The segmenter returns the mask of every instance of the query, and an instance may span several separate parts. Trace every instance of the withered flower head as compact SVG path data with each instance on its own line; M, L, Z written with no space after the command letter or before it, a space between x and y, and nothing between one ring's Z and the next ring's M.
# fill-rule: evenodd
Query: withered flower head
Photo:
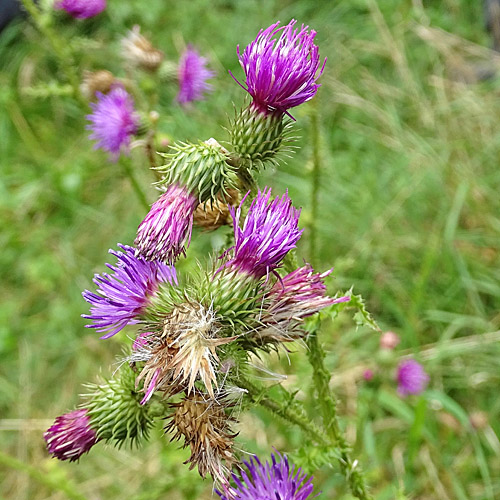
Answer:
M82 82L80 86L80 90L83 96L90 100L94 99L96 96L96 92L100 92L103 94L107 94L112 88L117 81L114 75L109 70L100 70L93 72L84 70Z
M239 194L237 190L233 189L228 189L225 199L219 194L216 201L198 205L194 213L194 225L208 231L212 231L217 229L222 226L231 224L231 218L228 204L229 205L234 206L239 202Z
M219 328L215 314L212 308L208 308L196 302L186 301L185 303L177 305L164 322L163 332L149 335L144 339L146 344L141 346L130 356L129 361L146 361L137 381L144 379L145 403L156 389L162 391L167 395L173 394L186 389L189 395L194 389L195 381L200 378L209 394L214 399L214 384L217 388L217 378L216 367L219 363L216 347L233 341L234 337L217 337Z
M237 461L233 453L233 441L237 434L231 431L230 424L236 420L227 414L231 406L225 399L205 401L200 394L192 394L180 402L169 405L174 409L165 431L174 433L172 440L184 439L183 447L190 446L191 456L185 463L189 463L192 470L196 465L200 474L204 478L209 474L216 480L222 483L226 482L231 468Z
M136 25L128 32L126 37L121 40L123 58L132 66L141 68L150 71L155 71L158 69L164 58L163 52L155 48L148 39L141 35L140 30L140 26Z

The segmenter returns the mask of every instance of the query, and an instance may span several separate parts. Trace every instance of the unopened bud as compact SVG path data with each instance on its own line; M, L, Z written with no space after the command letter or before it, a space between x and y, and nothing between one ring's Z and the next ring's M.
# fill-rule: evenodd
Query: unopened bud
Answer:
M489 422L488 419L488 415L484 412L480 411L476 411L472 413L471 412L469 419L469 420L471 424L474 429L479 430L486 428Z
M184 143L176 143L171 146L169 153L163 155L168 161L166 165L156 168L164 176L160 183L167 186L176 183L185 187L188 191L198 198L199 204L210 200L215 201L217 196L221 195L224 200L228 189L234 186L235 180L235 168L227 163L227 152L214 139L210 140L196 144Z
M394 332L390 331L386 331L381 335L380 340L380 348L383 349L392 350L399 345L400 341L400 339L398 335Z

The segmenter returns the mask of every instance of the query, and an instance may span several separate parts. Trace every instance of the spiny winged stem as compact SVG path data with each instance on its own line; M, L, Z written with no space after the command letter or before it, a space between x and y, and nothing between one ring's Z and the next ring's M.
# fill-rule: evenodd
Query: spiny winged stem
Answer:
M340 457L339 460L341 469L347 480L351 489L353 495L360 500L369 500L373 498L367 491L367 487L365 483L365 479L358 465L357 460L353 460L349 452L349 446L340 427L337 415L337 407L335 397L330 389L329 384L331 376L329 372L324 365L325 352L319 343L317 335L319 328L319 321L313 327L309 329L309 334L306 340L308 348L308 358L310 363L313 368L313 379L317 395L317 399L322 416L323 422L327 435L338 449Z
M311 183L311 218L309 226L309 248L310 260L312 265L316 264L317 244L317 229L319 210L318 206L319 202L320 180L321 161L320 154L320 133L318 103L318 97L313 102L313 106L310 119L310 128L312 147L312 160Z
M316 442L323 445L330 445L331 443L326 439L321 430L316 427L306 415L302 408L293 400L293 396L280 386L290 403L280 402L272 398L266 393L269 389L260 387L251 382L240 375L237 382L240 387L247 390L249 399L255 404L258 404L282 418L298 426Z
M24 7L30 16L40 32L44 35L51 45L55 56L58 58L60 65L73 89L73 93L75 97L82 105L87 106L86 102L82 98L79 88L79 79L74 66L71 55L69 51L67 43L60 38L52 28L45 23L39 9L36 5L33 0L21 0Z

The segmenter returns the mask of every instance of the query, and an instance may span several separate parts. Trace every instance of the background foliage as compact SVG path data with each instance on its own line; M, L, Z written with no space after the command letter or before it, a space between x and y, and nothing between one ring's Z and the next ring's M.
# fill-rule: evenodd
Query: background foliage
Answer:
M261 27L295 18L317 30L320 52L329 58L317 99L295 111L299 150L282 169L264 172L263 179L278 191L288 188L293 201L303 207L302 224L317 227L317 238L304 237L298 255L323 270L335 265L331 292L351 287L363 296L382 329L395 331L403 338L396 356L413 355L423 362L432 379L429 389L421 398L400 399L396 392L391 363L378 349L378 334L356 325L348 313L325 325L322 334L347 434L378 499L404 498L478 500L500 498L500 401L497 396L500 379L500 196L500 80L476 81L478 72L499 67L499 59L487 50L491 43L484 30L481 2L462 1L341 0L328 2L261 0L198 0L170 2L155 0L110 1L105 15L80 23L57 14L57 30L76 48L79 70L106 68L124 77L117 54L120 38L136 23L174 61L185 44L192 43L208 55L218 74L211 97L188 111L173 104L175 90L164 85L158 93L162 132L175 139L227 138L223 127L242 100L242 92L226 71L241 75L234 47L247 44ZM138 450L117 450L100 445L74 465L49 459L41 434L55 416L77 405L80 384L107 370L122 350L120 338L100 342L95 332L84 330L86 306L80 291L91 286L92 273L102 271L109 247L132 242L144 212L119 164L110 164L104 153L93 151L85 130L85 113L70 97L45 95L62 77L46 42L29 22L18 22L0 35L0 233L2 286L0 290L0 498L23 500L78 498L185 499L211 498L211 486L181 464L188 456L158 430L149 444ZM299 433L261 410L240 414L242 448L267 455L273 447L287 452L313 475L322 498L351 498L327 450L307 447ZM289 355L273 359L275 371L289 375L284 383L307 402L310 377L303 347L297 345ZM154 178L135 151L130 159L151 203L156 195L150 184ZM200 255L223 240L223 234L196 234L190 255ZM312 212L310 200L315 185L320 187L318 213ZM319 152L320 178L312 176L313 151ZM375 379L368 384L361 376L367 367L377 370ZM152 77L142 80L143 91L157 84ZM186 273L193 261L180 264Z

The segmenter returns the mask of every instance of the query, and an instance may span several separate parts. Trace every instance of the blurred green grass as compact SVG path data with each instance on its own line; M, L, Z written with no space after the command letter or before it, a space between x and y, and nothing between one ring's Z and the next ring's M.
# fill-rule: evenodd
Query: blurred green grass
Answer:
M301 207L304 227L311 224L312 115L319 111L321 177L317 245L313 256L305 233L298 257L313 261L318 270L335 266L332 291L351 287L363 295L382 328L397 331L403 339L397 354L420 353L431 378L431 387L422 398L401 400L379 353L377 334L356 326L346 314L322 333L346 431L378 499L392 499L402 492L409 498L492 499L500 497L500 404L496 395L500 380L499 342L500 265L500 80L464 84L477 65L500 66L486 48L491 44L484 30L480 1L454 0L426 3L390 0L347 0L334 2L203 0L171 3L111 1L105 16L79 24L57 14L57 31L77 46L79 70L107 68L123 77L117 52L121 35L135 23L173 60L185 43L192 43L208 54L218 74L213 95L188 112L172 104L175 93L166 86L160 90L161 130L175 139L228 139L223 127L244 98L226 70L241 75L234 46L247 44L261 27L293 17L317 29L319 48L328 61L316 101L295 110L298 152L280 170L264 172L263 179L278 191L286 188ZM140 450L116 450L101 445L74 465L48 459L41 434L53 418L77 404L80 385L112 367L123 346L121 340L99 341L95 332L84 329L87 307L80 294L107 262L107 250L118 242L131 243L144 212L119 165L109 163L104 153L93 151L85 130L84 112L68 97L33 98L26 91L30 86L63 78L46 42L29 23L17 23L0 35L0 216L2 222L0 264L3 285L0 292L0 440L2 451L38 468L58 484L68 480L84 498L171 499L211 498L211 486L181 464L188 456L159 432ZM240 415L242 449L268 454L273 446L290 453L312 471L322 498L351 498L337 469L313 462L313 450L304 450L301 433L260 410ZM64 499L66 494L0 464L0 498L20 500ZM311 410L310 373L302 347L297 346L292 354L270 361L276 371L288 374L287 386L298 389ZM140 182L153 202L152 175L135 152L131 158ZM196 235L190 253L201 257L221 236ZM361 375L367 365L380 369L374 382L366 384ZM460 37L456 43L435 29L440 28ZM476 430L469 422L471 416L485 420ZM180 264L181 272L189 272L189 262Z

